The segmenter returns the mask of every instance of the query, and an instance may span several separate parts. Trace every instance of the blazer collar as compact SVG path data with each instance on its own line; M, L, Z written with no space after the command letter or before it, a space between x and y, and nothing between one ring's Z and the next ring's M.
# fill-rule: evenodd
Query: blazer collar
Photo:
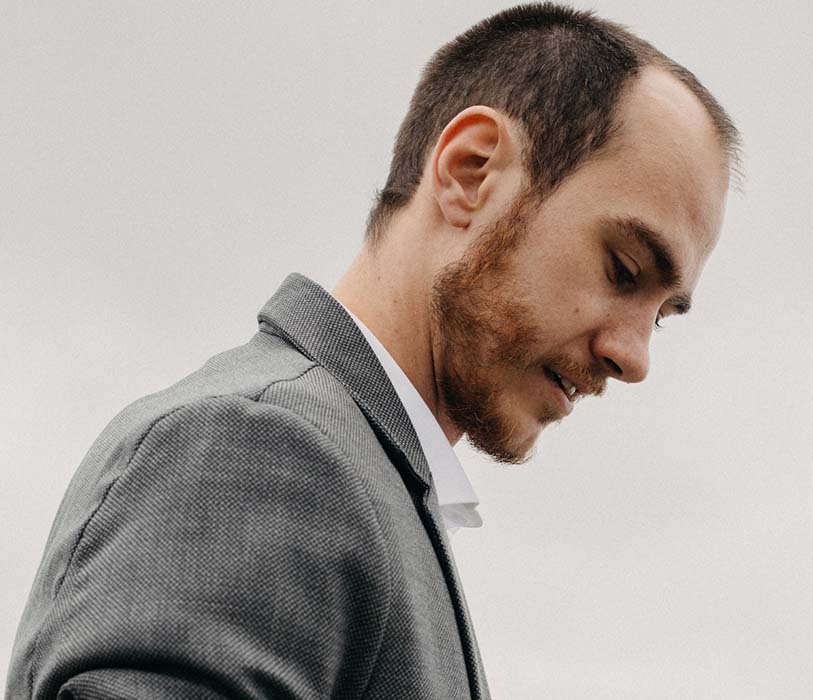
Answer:
M278 290L266 303L258 314L260 330L282 336L309 358L326 369L343 384L384 443L401 456L412 473L428 489L431 481L429 467L412 424L386 373L358 327L339 302L316 282L297 272L286 277Z

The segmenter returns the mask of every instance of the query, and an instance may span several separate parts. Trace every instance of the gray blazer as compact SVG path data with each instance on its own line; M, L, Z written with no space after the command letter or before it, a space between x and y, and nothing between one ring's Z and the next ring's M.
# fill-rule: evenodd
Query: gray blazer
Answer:
M424 454L407 414L370 346L340 304L317 283L293 273L259 312L259 332L246 344L214 356L200 369L166 389L135 401L118 414L97 438L73 478L58 511L17 634L8 676L8 699L254 698L289 699L343 698L428 700L489 699L489 694L475 637Z

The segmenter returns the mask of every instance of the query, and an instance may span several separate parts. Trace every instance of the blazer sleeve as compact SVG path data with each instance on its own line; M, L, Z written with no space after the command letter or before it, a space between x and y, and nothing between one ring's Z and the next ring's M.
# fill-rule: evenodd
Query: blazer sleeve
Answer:
M36 645L31 696L38 698L110 699L155 698L294 698L360 697L372 672L390 606L390 583L381 528L368 495L343 453L318 428L290 410L236 396L208 398L177 409L153 423L84 527Z

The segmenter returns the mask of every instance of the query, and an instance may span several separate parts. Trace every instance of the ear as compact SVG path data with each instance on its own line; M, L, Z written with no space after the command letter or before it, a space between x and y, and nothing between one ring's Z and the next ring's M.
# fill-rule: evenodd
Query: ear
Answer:
M518 143L509 130L506 117L494 109L484 106L472 106L461 111L446 125L437 142L430 160L432 193L444 217L453 227L466 228L477 213L493 201L498 187L509 183L500 181L510 167L518 162L519 152Z

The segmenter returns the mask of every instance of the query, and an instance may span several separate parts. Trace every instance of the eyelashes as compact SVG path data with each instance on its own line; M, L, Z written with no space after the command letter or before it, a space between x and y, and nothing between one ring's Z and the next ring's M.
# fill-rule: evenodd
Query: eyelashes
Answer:
M613 266L613 282L621 291L628 292L634 291L637 286L636 276L621 260L614 252L610 253ZM665 327L659 323L663 319L663 315L659 310L654 324L655 330L661 330Z
M636 286L636 279L632 272L622 263L620 259L615 253L611 253L614 271L614 280L617 286L625 289Z

